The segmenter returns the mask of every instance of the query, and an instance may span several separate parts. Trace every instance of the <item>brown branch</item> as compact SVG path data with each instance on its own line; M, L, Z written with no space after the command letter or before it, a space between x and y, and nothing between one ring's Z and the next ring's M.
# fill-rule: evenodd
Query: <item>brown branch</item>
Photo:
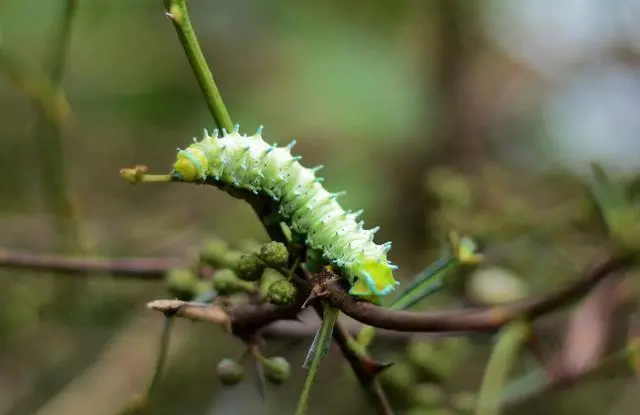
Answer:
M527 299L493 307L421 312L414 312L388 309L365 302L355 300L347 294L345 290L332 281L333 274L329 276L320 274L320 279L325 285L321 296L348 316L363 324L393 331L416 332L446 332L493 331L516 318L534 318L559 308L579 298L601 281L617 272L628 268L635 262L631 255L616 255L609 252L601 255L586 272L584 277L562 290L543 297ZM244 329L258 330L278 320L285 319L295 319L300 310L298 302L294 306L281 307L270 304L242 304L230 307L226 311L229 315L234 326Z
M518 301L496 307L438 311L420 313L387 309L368 303L354 300L344 289L336 283L335 275L323 270L314 280L314 290L320 289L319 295L347 315L364 324L394 331L414 332L493 331L517 318L532 319L560 308L581 297L607 278L613 276L635 264L635 258L629 254L616 254L611 251L605 251L587 270L584 276L566 288L546 296ZM300 299L304 297L300 295L293 306L281 307L269 304L241 304L223 309L216 305L205 306L197 305L191 308L189 304L173 300L163 302L173 307L163 309L151 306L150 307L164 312L171 311L180 316L227 325L230 330L241 337L248 334L254 336L270 324L283 319L296 319L301 309ZM365 360L350 348L347 340L349 335L343 325L334 329L334 336L362 386L372 399L379 413L386 414L392 413L383 391L377 383L375 373ZM558 385L558 381L552 382L545 376L545 380L536 391ZM593 365L584 368L584 372L589 372ZM225 313L229 319L219 317Z
M314 336L320 326L318 322L282 321L276 321L263 328L260 333L263 338L307 339ZM376 333L376 338L393 342L405 342L409 340L418 338L423 339L437 339L449 337L457 337L466 335L470 332L450 332L428 333L417 333L394 331L381 329ZM340 325L352 336L356 335L366 326L356 321L346 321L342 320Z
M112 276L136 278L150 280L160 280L168 269L183 264L183 260L175 258L166 259L156 258L128 258L116 259L69 257L50 254L41 254L4 250L0 250L0 267L19 269L27 269L33 271L55 272L81 276L97 273L106 273Z
M185 262L179 258L146 258L134 257L118 259L70 257L61 255L33 253L0 249L0 267L27 270L39 272L54 272L77 276L96 275L103 273L118 277L151 280L161 280L165 272L172 267L179 266ZM260 332L260 336L272 338L287 338L291 339L312 337L319 327L319 322L303 322L279 320L275 318L272 323L264 325ZM381 338L396 341L405 341L417 336L423 337L461 336L466 332L457 332L417 334L384 330L379 333ZM342 321L341 323L350 335L356 335L364 326L356 321ZM296 312L284 311L289 320ZM270 319L277 316L268 313L264 315ZM257 326L261 328L265 320L259 320ZM245 321L240 316L240 322Z
M416 313L408 311L386 309L363 301L356 301L346 293L344 289L327 278L323 295L329 303L354 319L364 324L395 331L430 332L455 331L493 331L515 318L523 317L532 319L561 307L579 298L591 290L595 285L615 272L628 268L634 263L634 258L629 254L618 254L608 251L601 255L578 281L566 288L547 296L522 300L494 307Z

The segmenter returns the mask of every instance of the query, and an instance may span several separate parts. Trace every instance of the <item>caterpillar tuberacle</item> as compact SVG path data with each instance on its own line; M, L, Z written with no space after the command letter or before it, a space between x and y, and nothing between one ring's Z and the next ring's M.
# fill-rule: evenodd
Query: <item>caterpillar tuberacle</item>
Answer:
M295 141L283 147L266 143L262 138L260 129L252 136L240 135L237 127L229 134L224 129L221 138L216 132L212 137L205 132L203 139L178 152L172 174L181 181L195 181L211 179L259 194L266 194L278 203L279 213L294 232L305 236L305 241L308 247L321 253L326 260L341 270L351 284L350 295L373 298L390 294L399 283L393 278L393 271L396 267L386 258L392 243L377 245L373 241L377 228L365 230L362 223L356 221L361 212L350 213L343 210L337 200L343 193L330 193L322 186L321 181L315 174L322 166L307 169L299 163L300 157L290 154Z

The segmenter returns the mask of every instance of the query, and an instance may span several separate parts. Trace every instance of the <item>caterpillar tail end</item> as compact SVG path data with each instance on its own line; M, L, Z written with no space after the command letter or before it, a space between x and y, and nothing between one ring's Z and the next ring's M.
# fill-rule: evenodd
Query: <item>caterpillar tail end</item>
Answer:
M389 294L394 291L399 282L394 279L392 269L387 263L374 261L369 261L359 264L352 270L352 274L356 276L355 282L348 293L353 296L362 297L367 300L376 304L380 304L381 300L380 298Z

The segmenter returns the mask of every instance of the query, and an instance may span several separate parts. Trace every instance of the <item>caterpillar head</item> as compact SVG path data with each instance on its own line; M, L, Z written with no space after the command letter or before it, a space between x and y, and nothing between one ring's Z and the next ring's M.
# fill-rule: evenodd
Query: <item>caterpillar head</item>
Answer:
M201 149L190 147L185 150L178 150L177 159L174 164L173 167L172 175L178 179L188 182L206 178L207 156Z
M348 272L356 278L349 292L352 295L374 299L376 303L379 302L378 297L387 295L392 292L399 283L394 279L392 267L385 261L367 260L361 262L357 262L350 266Z

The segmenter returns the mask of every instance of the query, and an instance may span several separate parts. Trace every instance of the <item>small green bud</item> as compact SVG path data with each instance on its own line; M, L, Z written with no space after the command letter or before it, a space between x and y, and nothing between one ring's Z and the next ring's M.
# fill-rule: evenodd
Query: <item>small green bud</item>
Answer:
M237 243L238 248L244 252L249 253L257 253L260 251L262 244L261 244L257 241L253 239L246 239Z
M356 342L361 346L366 349L370 345L374 338L376 333L375 328L371 326L364 326L361 330L356 337Z
M220 267L222 262L225 255L229 250L229 246L224 240L217 238L212 238L205 241L202 245L200 251L200 257L201 261L213 266L214 267Z
M206 293L211 292L212 287L211 286L211 281L199 280L196 285L194 290L194 294L193 297L201 296L202 295Z
M433 374L438 378L444 380L448 379L455 374L459 363L459 359L452 357L445 357L441 352L435 355L432 362L428 368L429 373Z
M459 357L455 354L447 353L447 349L441 347L437 347L433 342L427 341L414 340L409 343L406 350L407 358L415 368L428 375L440 379L446 379L453 374L459 361Z
M457 358L461 358L469 352L472 346L468 338L461 337L452 337L440 340L440 347L447 355L452 356L457 356Z
M283 357L274 357L268 358L263 362L265 378L270 382L278 385L283 383L289 379L291 371L289 362Z
M244 376L244 370L243 366L234 360L229 358L225 358L220 361L217 366L217 375L221 382L225 385L233 385L238 383L243 380Z
M289 253L287 247L283 243L277 242L270 242L263 245L260 251L259 257L270 267L277 269L285 267L288 265L289 257Z
M411 388L410 397L411 402L422 407L426 407L437 408L446 402L446 394L439 385L431 383L421 383L423 384L416 385Z
M237 264L238 276L242 279L248 281L255 281L259 280L263 272L267 265L255 254L243 254Z
M269 302L273 304L280 305L287 305L292 304L296 296L297 290L295 286L290 282L284 279L273 282L270 286L269 286L266 297Z
M165 281L167 288L171 295L181 300L186 301L192 299L196 292L199 281L198 277L188 268L173 268L168 270L165 277Z
M235 272L229 269L223 269L216 272L213 276L213 289L220 295L227 295L239 292L255 292L255 286L249 282L241 280L236 276Z
M221 259L220 264L218 268L228 268L236 270L241 257L245 254L241 251L237 250L230 250L225 253Z
M409 362L416 367L423 369L428 369L432 363L436 354L436 347L429 341L411 340L406 348L406 354Z
M279 272L271 268L266 268L264 271L260 280L260 291L263 297L268 297L268 292L270 287L274 282L282 280L286 280L286 278Z
M411 364L407 362L399 362L394 365L380 374L381 381L396 390L404 392L408 390L413 386L417 379L417 374Z
M464 391L455 394L451 399L451 406L458 411L465 414L469 414L473 413L475 408L476 402L476 394L472 392L468 391Z

